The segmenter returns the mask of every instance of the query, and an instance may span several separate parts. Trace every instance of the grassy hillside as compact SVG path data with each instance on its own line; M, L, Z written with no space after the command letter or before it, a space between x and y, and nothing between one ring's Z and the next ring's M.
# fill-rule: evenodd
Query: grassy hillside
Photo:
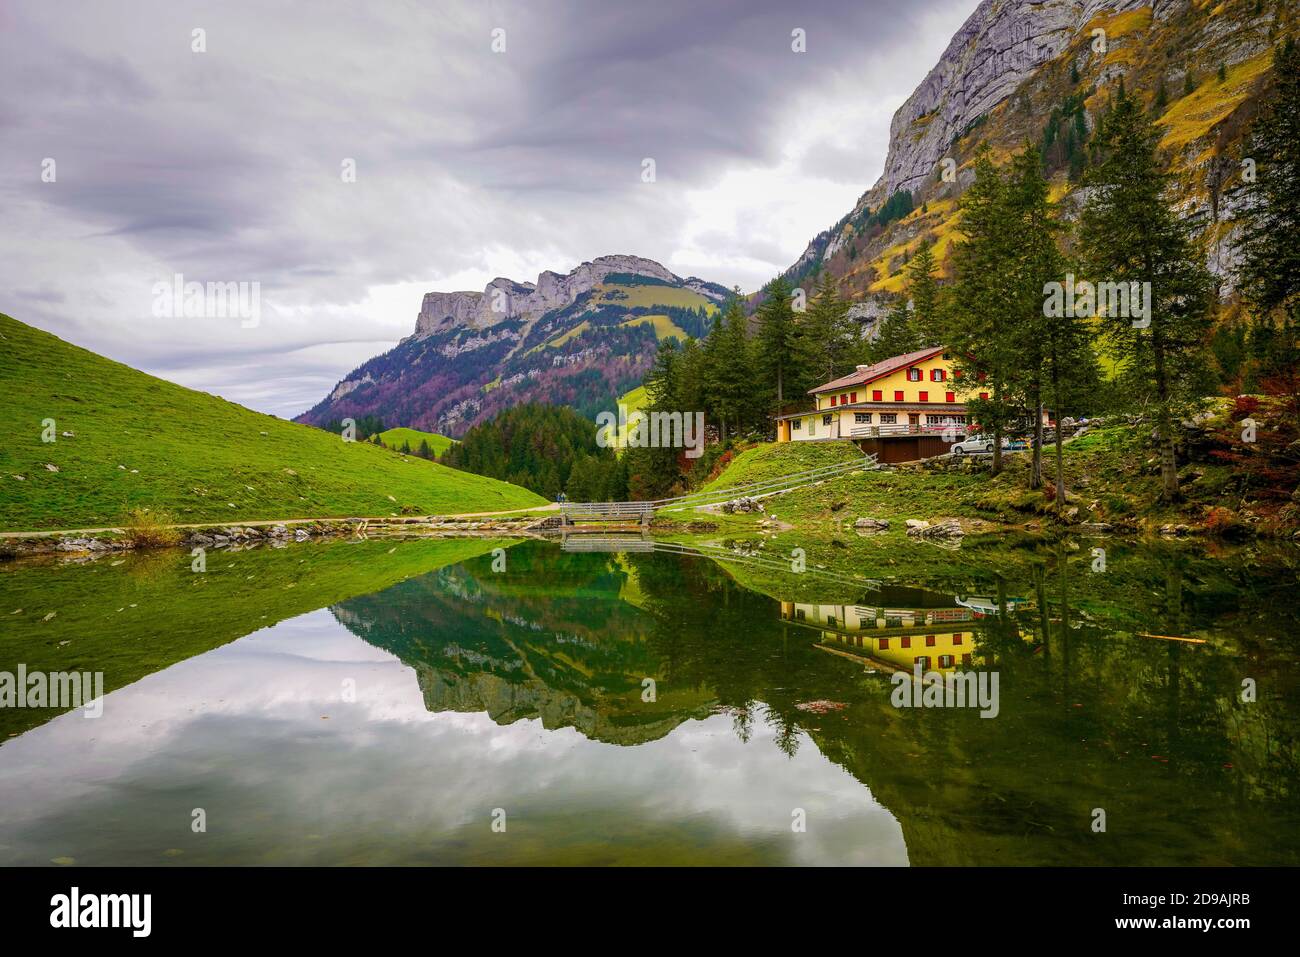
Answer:
M617 406L623 406L626 410L626 415L630 418L635 412L644 410L649 403L649 397L643 384L625 393L618 398L615 409L611 410L617 413ZM606 443L611 442L615 448L621 451L625 444L626 436L621 434L617 435L611 440L608 436L609 429L602 429L606 434Z
M724 465L722 472L702 487L704 492L759 481L773 479L814 469L862 459L862 454L852 442L846 441L771 443L760 444L744 451Z
M1072 520L1148 529L1173 522L1230 536L1251 526L1262 534L1293 535L1300 515L1300 493L1295 492L1295 473L1236 466L1221 453L1234 448L1235 423L1225 402L1216 402L1205 433L1186 433L1187 461L1180 459L1183 500L1173 505L1159 502L1160 480L1155 450L1147 430L1122 423L1096 429L1063 446L1068 508L1075 510ZM890 518L896 525L885 537L903 534L901 520L955 517L1005 524L1048 523L1054 508L1052 496L1055 471L1053 450L1044 453L1048 488L1032 492L1028 487L1029 454L1008 455L1002 475L992 476L984 462L949 468L940 463L854 473L768 499L768 510L805 531L840 532L857 517ZM741 454L705 487L721 488L833 463L849 443L796 443L760 445ZM763 515L716 516L731 530L754 525ZM1264 403L1255 413L1263 422L1277 422L1280 410ZM1264 456L1266 450L1251 450L1250 456Z
M400 449L404 442L408 443L412 452L418 451L421 441L427 441L432 452L436 456L441 455L455 440L440 434L402 427L387 429L378 436L389 449Z
M345 443L336 435L273 417L153 377L80 348L0 314L0 408L8 434L0 452L0 531L117 525L132 507L165 510L175 522L390 515L406 510L418 514L505 510L545 503L541 498L522 488L393 453L363 442ZM53 420L56 442L44 443L45 420Z

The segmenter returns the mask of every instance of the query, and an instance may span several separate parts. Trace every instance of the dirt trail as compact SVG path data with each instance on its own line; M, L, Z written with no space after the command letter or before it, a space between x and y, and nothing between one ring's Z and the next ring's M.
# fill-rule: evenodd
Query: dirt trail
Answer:
M290 526L317 522L364 521L381 523L393 520L393 515L369 516L345 515L266 520L215 520L202 522L170 525L165 527L180 529L207 528L217 526L263 527L281 525ZM63 529L49 529L30 531L0 531L0 539L42 538L52 536L77 536L125 531L121 526ZM559 503L551 503L547 505L491 512L461 513L431 516L397 516L404 519L470 519L553 511L558 511Z

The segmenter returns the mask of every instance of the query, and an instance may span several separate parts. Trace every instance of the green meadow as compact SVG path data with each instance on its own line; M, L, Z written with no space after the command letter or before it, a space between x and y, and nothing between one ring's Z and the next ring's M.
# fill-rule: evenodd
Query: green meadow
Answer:
M149 509L177 523L501 511L545 504L544 499L522 488L360 442L345 442L337 435L253 411L217 397L162 380L100 356L0 314L0 406L8 433L0 450L0 530L34 530L121 525L130 509Z

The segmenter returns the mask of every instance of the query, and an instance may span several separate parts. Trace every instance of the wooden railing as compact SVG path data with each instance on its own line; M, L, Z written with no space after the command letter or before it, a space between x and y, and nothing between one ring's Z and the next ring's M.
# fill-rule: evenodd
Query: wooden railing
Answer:
M561 503L560 513L566 524L580 521L589 522L636 522L647 525L656 512L689 509L718 504L740 498L749 498L791 490L863 469L875 468L877 461L875 455L865 455L858 459L783 476L725 487L678 497L644 501L610 502Z
M967 435L968 425L960 423L917 424L907 423L898 423L896 424L866 425L855 426L848 431L849 438L866 438L917 435L942 435L946 433L958 438Z

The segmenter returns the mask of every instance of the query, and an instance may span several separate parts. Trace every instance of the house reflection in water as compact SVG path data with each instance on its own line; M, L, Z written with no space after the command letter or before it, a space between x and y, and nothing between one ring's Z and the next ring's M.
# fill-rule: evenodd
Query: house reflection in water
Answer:
M818 632L824 650L867 660L873 666L885 671L912 671L918 662L924 671L945 671L984 664L974 638L978 621L997 614L997 603L986 598L949 597L912 589L894 589L898 604L828 604L781 602L782 619ZM1005 602L1007 615L1012 616L1024 603L1018 599Z

